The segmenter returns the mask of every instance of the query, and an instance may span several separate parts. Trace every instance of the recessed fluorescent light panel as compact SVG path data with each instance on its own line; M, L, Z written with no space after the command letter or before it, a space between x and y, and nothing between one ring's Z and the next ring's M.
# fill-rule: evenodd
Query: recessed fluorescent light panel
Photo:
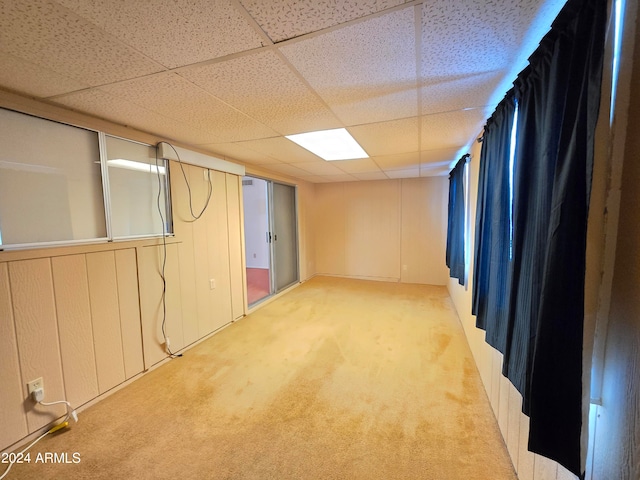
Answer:
M358 159L370 157L367 154L345 128L311 132L286 136L285 137L318 156L327 161Z

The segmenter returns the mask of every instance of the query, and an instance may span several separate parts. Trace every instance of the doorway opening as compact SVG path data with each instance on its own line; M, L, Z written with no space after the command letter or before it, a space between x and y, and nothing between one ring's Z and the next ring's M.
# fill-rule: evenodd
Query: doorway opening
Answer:
M244 176L243 183L244 222L247 290L248 304L252 306L298 281L298 262L296 200L295 187L259 178Z

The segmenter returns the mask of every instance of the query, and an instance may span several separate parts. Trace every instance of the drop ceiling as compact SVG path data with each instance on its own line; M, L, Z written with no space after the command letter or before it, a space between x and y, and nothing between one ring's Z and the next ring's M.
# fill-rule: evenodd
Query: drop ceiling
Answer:
M126 125L231 160L316 183L445 175L454 161L467 152L489 116L561 8L563 0L302 0L0 0L0 88ZM327 162L285 139L285 135L345 126L369 155L369 159Z

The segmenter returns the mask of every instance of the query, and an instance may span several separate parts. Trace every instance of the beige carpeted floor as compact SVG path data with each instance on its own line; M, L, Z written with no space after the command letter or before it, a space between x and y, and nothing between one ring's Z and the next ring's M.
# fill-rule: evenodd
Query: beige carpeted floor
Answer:
M7 478L124 479L361 479L512 480L516 478L458 320L445 288L322 277L316 277L166 364L90 408L80 416L80 422L58 436L48 436L33 449L32 458L39 452L80 453L80 463L57 465L15 465Z

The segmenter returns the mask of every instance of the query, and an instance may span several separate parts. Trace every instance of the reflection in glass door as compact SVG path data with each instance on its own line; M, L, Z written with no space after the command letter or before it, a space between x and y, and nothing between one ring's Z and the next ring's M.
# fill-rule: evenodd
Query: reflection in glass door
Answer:
M267 297L271 294L271 279L270 268L271 260L270 245L268 237L269 228L268 185L266 181L256 178L244 177L243 184L244 222L246 269L248 304L254 304Z
M298 272L297 226L296 217L295 187L252 177L243 177L243 188L245 245L246 270L248 305L253 305L268 297L297 282L299 277Z
M272 183L272 211L274 264L275 278L274 285L276 293L298 281L297 223L296 218L295 187L276 183Z

